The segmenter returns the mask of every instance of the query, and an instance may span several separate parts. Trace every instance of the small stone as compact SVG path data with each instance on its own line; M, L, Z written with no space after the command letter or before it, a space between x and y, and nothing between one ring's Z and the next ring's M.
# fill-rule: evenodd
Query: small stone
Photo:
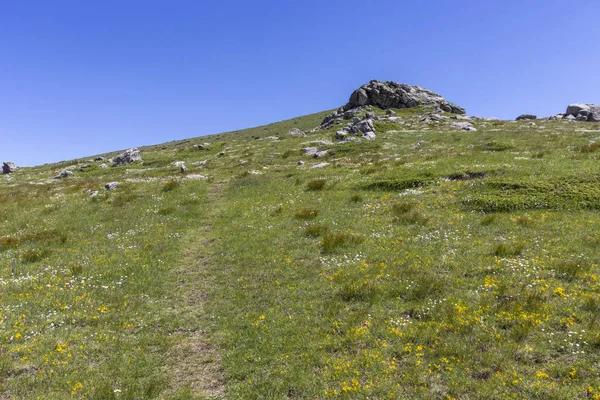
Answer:
M297 162L297 165L301 166L305 165L305 162L300 160L300 161Z
M180 171L181 173L185 173L187 171L187 167L185 165L181 165L180 167Z
M301 130L296 128L292 128L289 132L288 134L291 136L296 137L302 137L306 135L306 132L305 132Z
M119 186L118 182L110 182L106 184L105 185L105 190L116 190Z
M310 156L314 156L318 151L318 148L314 147L308 147L306 148L302 148L301 151L305 154Z
M315 158L320 158L325 156L328 155L329 151L327 150L323 150L321 151L317 151L314 155Z
M324 162L322 163L316 164L311 167L311 169L314 169L323 168L330 165L330 163Z
M109 168L107 164L104 163L99 165L98 164L98 168L104 169Z
M95 157L93 160L94 162L105 161L105 158L101 156L97 156L99 157Z
M68 170L63 170L63 171L54 177L54 179L60 179L69 177L73 176L73 172L72 172Z

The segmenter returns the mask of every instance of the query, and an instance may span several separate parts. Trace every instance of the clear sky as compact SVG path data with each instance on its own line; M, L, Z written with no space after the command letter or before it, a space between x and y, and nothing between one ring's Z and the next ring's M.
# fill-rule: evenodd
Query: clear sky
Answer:
M86 1L76 0L22 0L0 2L0 160L13 161L20 165L36 165L127 148L250 127L342 106L355 88L372 79L389 80L423 86L466 108L470 115L511 119L522 113L535 113L543 117L564 111L570 102L600 103L600 2L592 0L573 2L549 0L434 0L426 1L372 0L185 1L121 0Z

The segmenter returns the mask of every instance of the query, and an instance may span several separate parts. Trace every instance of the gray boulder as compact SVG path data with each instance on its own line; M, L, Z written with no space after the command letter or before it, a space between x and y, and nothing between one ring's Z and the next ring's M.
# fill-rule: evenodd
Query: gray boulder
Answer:
M109 168L107 164L104 163L99 165L98 164L98 168L104 169Z
M301 137L306 135L306 132L305 132L301 130L296 128L292 128L289 132L289 135L295 137Z
M369 132L374 132L375 130L372 119L367 119L359 122L355 124L350 128L350 132L352 133L356 133L360 132L364 133Z
M576 117L582 111L590 111L590 105L582 103L576 103L568 106L566 112L567 115L572 115Z
M537 116L532 114L521 114L523 115L519 115L516 119L517 121L526 120L536 120L537 118Z
M54 177L54 179L60 179L69 177L73 176L73 172L72 172L68 170L63 170L63 171Z
M314 155L315 158L320 158L325 156L328 155L329 151L327 150L323 150L321 151L317 151Z
M140 161L142 158L139 149L135 148L132 148L118 155L114 160L113 166L121 166L130 164L135 161Z
M563 118L563 120L570 121L575 121L576 119L576 117L572 115L567 115L567 116Z
M16 168L17 169L16 165L12 162L3 162L2 171L3 174L7 174L15 172Z
M105 185L105 190L116 190L119 186L118 182L110 182L106 184Z
M302 148L301 151L305 154L310 156L314 156L318 151L318 148L314 147L308 147L306 148Z
M105 158L101 156L97 156L99 157L95 157L93 160L94 162L105 161Z
M187 172L187 168L184 164L180 166L180 171L181 173L185 173Z
M476 128L474 127L472 122L455 122L451 124L451 127L460 129L466 131L476 131Z
M600 122L600 105L589 104L579 103L568 105L565 119L572 120L581 121L596 122Z

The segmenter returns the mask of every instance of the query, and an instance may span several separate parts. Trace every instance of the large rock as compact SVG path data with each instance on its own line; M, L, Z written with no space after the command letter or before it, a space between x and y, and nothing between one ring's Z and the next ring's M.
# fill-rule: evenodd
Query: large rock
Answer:
M292 128L289 132L289 135L292 136L301 137L306 135L306 132L305 132L301 130L296 128Z
M449 102L443 97L433 92L418 86L412 86L391 81L383 82L374 80L369 83L362 86L353 92L350 97L349 102L335 112L324 119L321 125L322 128L328 128L333 124L352 116L356 113L355 110L360 110L367 106L374 106L382 109L397 108L406 108L415 107L421 105L433 105L444 111L459 114L465 114L465 109L461 107Z
M594 122L600 122L600 105L589 104L579 103L568 105L566 113L566 119L571 120L583 121Z
M537 116L532 114L521 114L523 115L519 115L516 119L517 121L526 120L536 120L537 118Z
M16 165L12 162L3 162L2 171L3 174L7 174L12 173L17 169Z
M67 178L73 176L73 172L72 172L69 170L64 170L54 177L54 179L58 179Z
M140 161L142 158L139 149L135 148L132 148L118 155L114 160L113 166L118 166L127 165L135 161Z

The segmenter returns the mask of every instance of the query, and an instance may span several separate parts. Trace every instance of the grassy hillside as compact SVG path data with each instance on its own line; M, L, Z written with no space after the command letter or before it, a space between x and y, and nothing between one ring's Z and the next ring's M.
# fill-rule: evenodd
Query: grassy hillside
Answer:
M476 132L458 131L443 123L422 122L416 116L422 109L396 110L407 124L376 122L377 139L368 142L335 144L335 128L298 137L287 135L290 128L311 129L328 113L316 114L258 128L141 148L143 162L103 169L98 162L79 160L25 169L0 177L0 399L209 399L398 399L600 398L599 335L600 164L598 160L600 125L554 121L512 122L475 120ZM317 159L304 155L299 149L313 146L330 153ZM52 180L63 168L71 168L74 177ZM115 192L102 189L110 181L120 182ZM182 175L175 161L184 161L189 170Z

